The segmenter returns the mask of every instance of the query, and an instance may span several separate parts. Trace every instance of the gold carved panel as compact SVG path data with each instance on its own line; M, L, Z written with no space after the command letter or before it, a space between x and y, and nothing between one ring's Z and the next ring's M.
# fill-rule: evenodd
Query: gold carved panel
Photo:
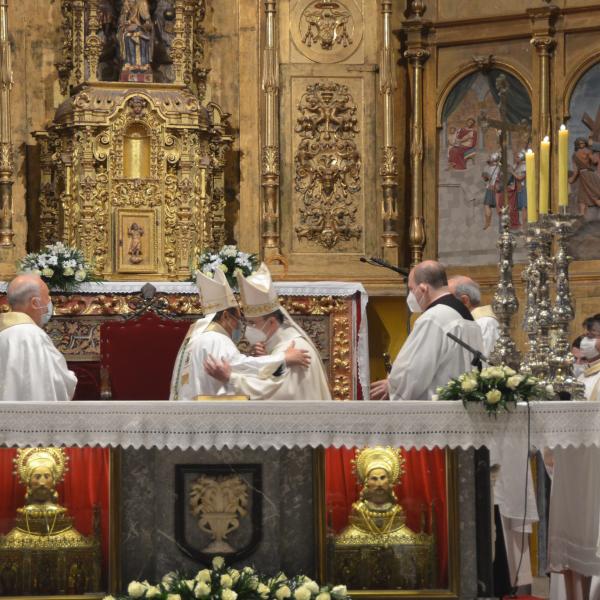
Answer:
M295 62L304 62L309 61L319 63L336 63L352 59L351 62L362 62L364 58L364 52L362 48L363 26L363 13L355 0L337 0L333 1L313 0L298 0L293 7L290 23L290 30L293 48L293 58Z
M290 179L292 203L292 247L295 252L362 252L364 245L365 219L365 196L362 157L364 150L363 121L360 108L363 104L363 79L323 78L319 79L299 77L292 80L292 110L290 124L293 143Z
M157 267L158 242L157 225L159 221L157 209L117 209L116 235L118 239L116 259L116 273L152 273L156 271Z

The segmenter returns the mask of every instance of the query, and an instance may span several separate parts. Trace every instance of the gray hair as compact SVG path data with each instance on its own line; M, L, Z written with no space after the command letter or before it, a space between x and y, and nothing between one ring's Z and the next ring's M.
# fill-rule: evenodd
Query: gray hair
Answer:
M479 306L481 302L481 297L480 286L475 282L462 282L456 285L454 295L458 298L463 295L467 296L472 306L475 307Z
M7 298L9 306L14 309L27 303L32 298L41 295L40 282L30 278L24 279L18 277L16 283L14 279L8 286L7 291Z

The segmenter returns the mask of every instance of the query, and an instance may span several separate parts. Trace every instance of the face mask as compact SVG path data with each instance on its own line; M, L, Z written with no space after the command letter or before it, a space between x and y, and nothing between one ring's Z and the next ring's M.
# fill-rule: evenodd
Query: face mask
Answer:
M260 343L264 343L267 339L267 337L263 330L252 325L249 325L246 330L245 335L246 338L251 345L254 345Z
M44 327L50 320L53 315L53 304L51 300L50 300L47 305L46 304L45 310L46 311L41 314L41 326ZM42 310L42 307L36 307L34 308L39 308L39 310Z
M573 365L573 370L575 377L580 377L585 371L587 367L583 364L579 363Z
M598 340L592 338L584 337L580 344L580 349L583 357L590 359L596 357L599 353L596 347L596 341Z
M232 331L231 334L231 338L234 343L237 344L239 343L243 336L243 327L241 321L238 320L236 326Z
M407 305L411 313L420 313L423 311L422 310L419 304L415 295L412 291L410 291L406 299Z

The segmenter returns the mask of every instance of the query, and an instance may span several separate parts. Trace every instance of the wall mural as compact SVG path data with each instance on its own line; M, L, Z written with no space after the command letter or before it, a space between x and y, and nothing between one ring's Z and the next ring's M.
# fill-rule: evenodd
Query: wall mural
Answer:
M499 229L499 214L504 202L502 167L503 160L499 131L506 131L507 177L507 196L511 227L518 231L526 221L527 200L526 196L524 152L530 142L531 102L527 91L521 82L506 71L494 68L468 74L453 87L444 104L439 144L438 171L438 254L441 261L450 265L472 265L493 264L497 262L496 242ZM517 259L524 257L523 251L515 253Z
M600 87L600 63L597 63L585 72L576 85L570 100L569 109L570 119L568 124L572 156L569 171L570 192L569 196L571 212L585 216L570 243L570 253L577 260L600 259Z

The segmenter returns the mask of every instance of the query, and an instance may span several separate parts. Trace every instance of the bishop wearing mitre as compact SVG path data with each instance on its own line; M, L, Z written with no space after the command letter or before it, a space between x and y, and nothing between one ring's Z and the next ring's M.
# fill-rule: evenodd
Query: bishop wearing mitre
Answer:
M0 314L0 401L68 401L72 399L77 382L75 374L68 369L65 359L55 346L43 328L51 318L53 309L47 285L37 274L22 274L14 278L8 285L7 297L11 312Z
M295 321L280 303L267 266L263 262L257 271L246 278L241 273L237 274L242 307L247 324L245 336L252 346L256 354L276 355L291 344L308 353L311 362L306 369L288 368L272 377L259 380L255 378L245 378L234 371L229 372L226 364L218 366L207 365L209 372L227 382L240 392L253 400L332 400L325 370L319 352L309 337Z
M242 393L232 384L218 380L210 375L205 368L205 363L220 364L225 361L236 376L260 379L268 377L287 368L303 368L307 361L307 353L289 344L273 354L265 356L247 356L240 352L236 345L241 339L243 331L242 315L235 297L223 272L217 269L212 279L199 272L196 277L201 301L205 316L192 325L183 342L176 359L171 384L170 400L196 400L205 397L225 395L238 395Z

